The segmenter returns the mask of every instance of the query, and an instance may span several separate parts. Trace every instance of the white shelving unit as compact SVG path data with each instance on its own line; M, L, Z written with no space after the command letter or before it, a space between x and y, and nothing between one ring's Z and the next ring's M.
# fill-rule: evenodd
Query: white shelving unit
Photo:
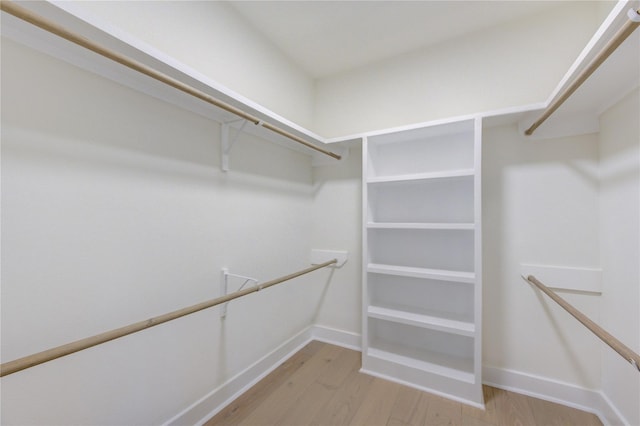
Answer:
M481 367L481 209L480 199L481 120L477 118L443 123L365 138L363 153L364 248L363 325L363 372L393 380L477 406L483 406Z

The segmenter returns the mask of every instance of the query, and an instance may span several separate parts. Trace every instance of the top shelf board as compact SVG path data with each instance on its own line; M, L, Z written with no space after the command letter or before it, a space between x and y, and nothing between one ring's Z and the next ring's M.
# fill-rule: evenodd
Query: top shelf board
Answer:
M242 111L262 121L319 147L325 149L326 139L283 117L217 82L195 69L132 36L127 34L74 6L73 2L20 2L19 6L52 23L64 27L68 31L111 51L157 71L172 79L187 85L204 94ZM2 13L1 36L61 60L132 89L220 123L237 122L233 127L238 128L242 120L236 115L150 77L49 32L7 13ZM243 132L284 147L322 160L325 156L261 125L253 125L244 127Z
M376 181L388 181L395 176L395 180L424 179L435 177L447 177L459 175L472 175L475 164L475 136L473 128L464 132L446 133L437 126L421 129L419 133L413 129L411 138L400 134L393 134L393 139L384 139L370 138L367 142L367 171L366 175L369 182ZM451 127L451 123L443 127Z
M468 134L472 135L474 131L474 119L458 121L438 125L428 126L371 136L368 138L369 142L377 145L381 145L389 143L405 142L436 139L454 134Z

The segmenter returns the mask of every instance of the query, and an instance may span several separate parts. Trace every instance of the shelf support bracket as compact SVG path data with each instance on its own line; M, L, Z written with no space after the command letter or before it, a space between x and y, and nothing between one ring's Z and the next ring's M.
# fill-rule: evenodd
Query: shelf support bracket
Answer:
M236 291L242 290L246 284L253 281L260 291L261 287L258 283L258 279L241 275L229 273L228 268L222 268L221 272L220 289L220 296L228 295L228 289L229 277L239 278L244 280L243 284L239 287ZM220 314L221 319L226 318L228 301L221 305Z
M238 120L229 121L222 123L221 128L221 167L222 171L227 172L229 171L229 162L231 149L232 149L240 134L244 129L248 121L245 119ZM242 121L242 125L240 127L237 131L232 139L230 139L229 134L229 130L232 124L233 124Z

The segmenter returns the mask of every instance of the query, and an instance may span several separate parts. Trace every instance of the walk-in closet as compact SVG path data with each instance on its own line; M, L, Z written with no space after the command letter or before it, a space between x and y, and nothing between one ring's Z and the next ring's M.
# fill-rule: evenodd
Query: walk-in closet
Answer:
M640 0L553 1L48 1L1 0L1 34L0 423L4 425L602 425L640 425L640 15Z

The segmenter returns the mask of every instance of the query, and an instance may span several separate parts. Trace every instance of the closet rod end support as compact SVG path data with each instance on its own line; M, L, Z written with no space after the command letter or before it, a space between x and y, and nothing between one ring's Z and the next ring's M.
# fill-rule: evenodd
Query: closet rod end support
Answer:
M310 263L315 265L327 262L333 260L337 262L329 267L340 268L347 262L348 258L348 251L336 250L328 250L312 249L310 259Z

